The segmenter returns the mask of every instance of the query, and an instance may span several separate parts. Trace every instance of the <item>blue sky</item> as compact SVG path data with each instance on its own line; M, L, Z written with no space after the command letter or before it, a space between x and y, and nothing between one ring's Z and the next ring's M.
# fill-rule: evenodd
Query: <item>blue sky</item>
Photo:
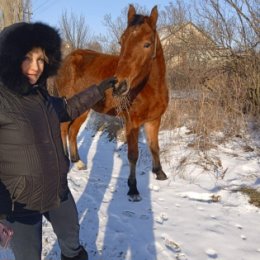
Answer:
M86 19L86 23L89 27L91 31L96 34L104 33L106 29L104 25L104 16L107 14L111 14L111 16L116 18L120 15L122 10L131 3L133 4L137 3L142 6L144 6L150 11L154 5L157 5L159 9L163 9L167 5L169 4L170 0L145 0L141 1L121 0L32 0L32 21L41 21L47 23L52 26L59 26L59 22L63 13L66 11L69 15L72 12L79 15L83 15Z

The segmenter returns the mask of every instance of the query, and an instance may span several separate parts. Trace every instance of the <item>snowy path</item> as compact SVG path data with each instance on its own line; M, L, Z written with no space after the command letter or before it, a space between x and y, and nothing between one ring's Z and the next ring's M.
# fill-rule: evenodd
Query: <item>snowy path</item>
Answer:
M89 163L86 171L78 171L73 167L69 174L69 181L72 192L77 202L81 225L81 240L88 250L91 260L207 260L211 259L226 260L260 260L260 210L249 204L245 196L233 191L242 184L260 188L260 174L259 159L253 152L244 154L242 150L237 149L238 156L231 155L233 145L220 147L215 152L222 164L208 172L203 172L197 164L186 165L185 170L180 170L179 163L183 157L194 155L187 150L188 136L185 136L185 129L180 129L178 133L160 132L160 138L164 169L169 179L162 182L155 179L150 170L151 166L151 159L144 140L140 137L140 158L138 162L137 177L139 191L142 197L142 201L135 203L128 201L126 194L128 190L127 183L128 174L127 147L124 143L109 142L106 137L99 132L92 138L93 132L83 128L79 137L81 155ZM50 260L59 260L59 250L55 237L49 224L44 221L43 259ZM0 251L0 260L13 260L10 251ZM225 171L224 179L215 179Z

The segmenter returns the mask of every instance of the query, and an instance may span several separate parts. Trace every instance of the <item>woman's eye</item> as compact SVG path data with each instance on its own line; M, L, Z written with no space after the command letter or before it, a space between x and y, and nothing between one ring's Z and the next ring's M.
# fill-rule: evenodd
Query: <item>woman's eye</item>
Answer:
M30 61L31 59L29 56L25 56L24 59L24 61Z
M144 45L144 48L148 48L152 45L151 44L150 42L146 42Z

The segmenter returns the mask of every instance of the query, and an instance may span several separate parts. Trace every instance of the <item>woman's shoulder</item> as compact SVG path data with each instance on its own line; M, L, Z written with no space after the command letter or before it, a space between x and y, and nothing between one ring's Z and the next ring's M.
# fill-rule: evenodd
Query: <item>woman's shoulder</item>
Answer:
M15 102L16 104L18 99L19 101L19 95L13 91L9 89L0 81L0 108L1 110L5 109L9 109L14 106Z

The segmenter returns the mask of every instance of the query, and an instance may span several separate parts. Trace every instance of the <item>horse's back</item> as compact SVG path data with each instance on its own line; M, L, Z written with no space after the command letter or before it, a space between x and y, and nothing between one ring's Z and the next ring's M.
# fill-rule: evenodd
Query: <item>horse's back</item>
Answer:
M56 87L60 96L70 97L79 92L85 88L91 85L96 84L106 78L113 76L117 66L118 60L118 56L106 54L85 49L77 49L66 56L62 63L57 75L56 80Z

